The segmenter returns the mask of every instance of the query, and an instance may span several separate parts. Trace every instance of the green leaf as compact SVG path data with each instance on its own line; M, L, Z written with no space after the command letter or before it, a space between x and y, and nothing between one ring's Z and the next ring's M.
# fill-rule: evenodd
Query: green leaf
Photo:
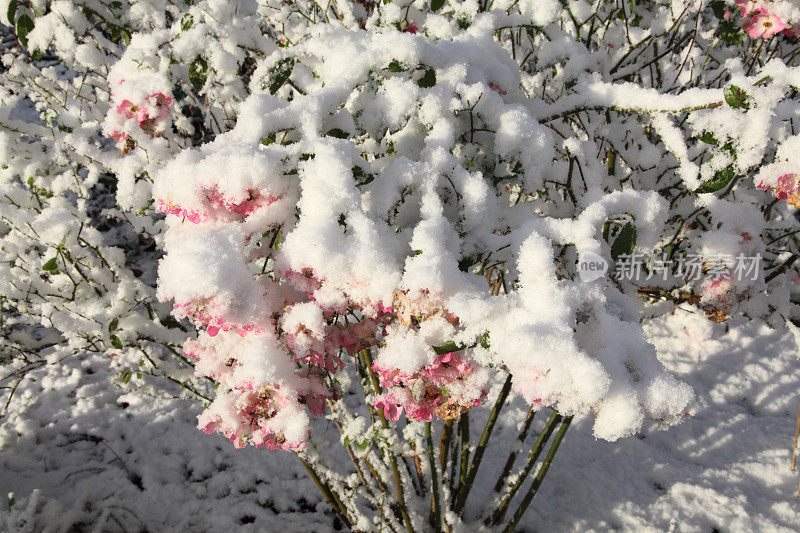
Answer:
M419 87L424 88L429 88L435 86L436 82L436 73L435 69L431 68L427 68L423 76L417 83Z
M613 260L616 261L618 257L624 254L630 254L633 252L636 240L636 227L629 221L622 229L614 241L611 247L611 255Z
M120 377L122 383L127 385L129 382L132 376L132 371L128 370L126 370L121 372Z
M693 192L698 194L715 192L725 187L733 180L736 175L732 165L730 165L722 170L717 172L714 179L704 183Z
M189 13L185 13L181 19L181 31L185 31L189 30L192 26L194 21L193 16Z
M180 101L184 99L187 95L186 93L180 85L175 85L173 88L173 95L176 101Z
M42 265L42 270L49 271L52 273L57 273L58 271L57 261L57 257L53 257L46 262Z
M346 139L349 137L349 133L345 132L345 131L338 128L334 128L325 133L325 136L333 137L341 139Z
M293 58L284 58L277 62L277 64L272 67L269 72L269 77L270 81L269 90L270 94L275 94L284 84L288 80L292 73L295 62Z
M393 59L389 64L387 68L391 72L402 72L407 70L398 59Z
M15 25L15 18L17 6L17 0L10 0L7 13L7 19L10 25L13 26Z
M734 85L726 86L723 92L725 101L727 102L729 106L735 109L741 108L746 109L750 109L749 97L747 93L740 88Z
M699 194L715 192L723 188L728 184L730 180L720 179L715 179L704 183L694 191L697 194Z
M199 91L203 88L207 80L207 75L208 65L206 59L201 56L197 56L190 66L189 73L190 82L195 91Z
M371 182L375 179L374 175L370 173L366 173L363 169L355 165L352 169L353 176L356 181L356 185L359 187L363 186Z
M464 347L460 347L452 341L449 341L439 346L434 346L433 349L437 355L444 355L444 354L461 350Z
M116 317L109 322L108 329L109 333L114 331L118 329L118 325L119 321Z
M736 23L733 21L728 21L720 20L718 28L718 34L727 45L736 45L741 44L744 39L744 33L741 29L741 25Z
M700 135L698 137L699 140L705 143L718 146L719 142L713 134L709 131L705 131Z
M432 0L430 6L432 11L435 12L442 8L445 4L445 0Z
M117 349L121 349L123 348L123 344L119 338L115 335L111 335L110 338L112 346Z
M16 24L17 36L19 41L23 47L28 48L28 41L27 36L30 31L34 28L34 23L30 16L26 14L22 14L17 20Z
M724 19L725 16L726 6L725 2L721 0L714 0L711 4L712 9L714 14L716 18L720 19Z
M482 347L486 349L490 348L489 336L489 332L487 331L482 335L480 340L479 342Z

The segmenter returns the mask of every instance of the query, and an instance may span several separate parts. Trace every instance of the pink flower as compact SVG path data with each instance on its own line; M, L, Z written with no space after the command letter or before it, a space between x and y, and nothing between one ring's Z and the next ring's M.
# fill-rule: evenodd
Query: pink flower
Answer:
M171 107L173 103L173 98L164 94L159 92L150 95L145 98L145 105L139 117L139 124L141 125L144 120L151 119L158 120L167 118L171 111Z
M767 185L762 181L756 187L766 190L772 190L775 198L786 201L788 205L800 208L800 177L794 173L786 173L779 177L776 181L775 185Z
M775 34L783 31L786 27L785 23L779 18L773 14L764 12L758 12L751 19L743 24L743 28L751 38L755 39L760 37L769 38Z
M118 143L126 141L128 139L128 135L126 133L118 131L119 130L114 130L109 135L114 141Z
M469 373L472 369L470 365L455 353L448 353L441 356L431 365L424 370L433 383L440 386L447 383L454 381L463 375Z
M233 442L235 448L241 448L249 444L259 447L266 447L271 450L281 449L297 451L305 446L305 441L289 441L284 434L285 426L274 423L279 412L287 409L292 410L298 407L297 403L283 394L277 386L265 386L257 390L233 391L219 394L209 408L201 414L198 420L198 427L207 434L218 432Z
M725 274L713 282L705 289L704 293L707 297L719 300L723 300L727 301L729 297L729 293L733 285L733 281L730 274Z
M378 373L380 385L384 387L390 387L400 383L410 377L409 375L402 372L398 369L392 368L381 368L376 364L372 364L372 370Z
M753 287L753 283L740 279L735 279L730 271L728 271L707 285L703 291L701 308L705 311L709 319L718 323L722 322L730 316L738 304L747 298Z
M174 302L173 315L178 318L182 318L190 316L198 323L207 325L207 333L212 337L217 335L220 330L225 331L237 331L241 336L250 333L258 333L264 331L253 324L235 324L230 322L223 316L228 311L213 297L208 297L204 298L199 298L185 302Z
M312 268L303 268L299 271L291 269L284 272L284 277L289 284L300 292L310 295L322 286L322 280L318 279Z
M374 363L373 370L378 373L382 387L389 387L389 393L378 397L381 406L385 407L391 416L399 416L404 409L409 419L431 421L434 415L444 419L454 419L469 409L482 403L486 395L485 384L480 376L476 382L471 379L478 375L473 372L473 367L460 353L450 352L440 356L432 363L411 375L394 368L383 368Z
M122 116L125 120L136 119L138 126L150 137L158 136L162 133L167 124L166 120L170 114L174 98L160 92L147 95L142 102L133 102L125 98L116 106L116 113ZM127 140L127 133L115 130L109 136L119 143L120 139Z
M428 390L419 400L413 398L404 405L407 415L410 419L428 422L432 421L434 414L437 414L438 407L445 402L443 396L437 393L432 390Z
M131 119L137 116L138 110L137 106L129 100L125 99L117 106L117 113L123 115L126 119Z
M185 208L175 204L171 199L157 199L156 204L159 211L168 214L172 214L185 218L191 222L196 224L212 220L224 219L243 220L260 208L270 206L284 196L263 195L260 190L248 189L244 199L223 196L216 188L205 191L205 204L203 208L197 209Z
M394 421L398 421L402 412L402 402L399 401L392 392L391 392L374 397L372 402L374 407L378 409L382 409L384 417L388 420Z

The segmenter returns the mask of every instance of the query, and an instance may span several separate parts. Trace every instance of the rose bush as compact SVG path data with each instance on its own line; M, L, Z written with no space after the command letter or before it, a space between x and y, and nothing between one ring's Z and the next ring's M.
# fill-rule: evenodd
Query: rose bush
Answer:
M0 5L10 25L0 76L2 267L5 380L23 379L26 368L89 350L114 354L121 384L152 394L188 394L205 402L199 429L224 435L238 447L252 445L296 452L341 522L352 529L447 529L464 522L513 529L527 510L574 415L593 413L595 436L614 441L650 425L670 426L693 414L693 391L664 371L641 323L680 307L721 323L738 314L779 327L797 318L796 289L800 69L795 67L800 9L792 2L652 1L633 4L603 1L423 2L229 2L163 3L12 2ZM485 506L464 512L489 440L512 391L531 406L518 440L525 443L536 411L553 410L517 474L511 474L518 454L512 451ZM332 452L314 439L317 418L332 420L339 431L340 452ZM584 278L580 266L597 257L610 265L604 276ZM333 468L331 454L342 453L351 468ZM470 430L470 419L486 419L479 437Z

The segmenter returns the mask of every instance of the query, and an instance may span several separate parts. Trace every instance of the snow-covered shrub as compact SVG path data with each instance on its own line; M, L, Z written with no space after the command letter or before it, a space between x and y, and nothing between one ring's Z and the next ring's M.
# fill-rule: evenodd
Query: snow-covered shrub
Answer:
M180 383L208 402L199 428L227 436L237 447L251 445L296 452L341 520L353 530L445 528L468 519L513 529L528 507L574 415L593 413L595 436L612 441L638 432L646 425L669 426L692 414L693 390L666 373L641 327L642 321L680 308L705 314L718 323L738 313L777 326L799 317L790 296L796 277L800 157L796 23L800 14L794 2L655 1L636 3L536 0L507 2L343 2L322 7L317 2L268 0L179 4L59 2L1 4L20 41L3 55L0 119L3 171L3 298L14 311L10 323L30 326L7 340L25 346L26 353L116 349L144 370ZM534 411L554 410L518 475L510 475L517 454L512 451L484 511L464 512L497 417L512 390L531 406L519 439L525 441ZM337 473L315 435L320 417L334 421L353 470ZM492 406L477 447L471 446L469 420L487 400ZM553 443L515 513L507 511L551 438ZM433 447L433 424L441 419L439 447Z

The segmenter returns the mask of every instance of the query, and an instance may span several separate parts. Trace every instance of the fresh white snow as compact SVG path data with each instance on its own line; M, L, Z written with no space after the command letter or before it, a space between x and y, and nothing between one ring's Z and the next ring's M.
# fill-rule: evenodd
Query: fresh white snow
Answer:
M67 531L71 528L96 531L188 530L333 531L334 519L293 453L247 448L237 451L222 435L204 436L196 428L197 404L166 398L154 399L126 392L110 384L116 361L108 355L85 355L34 370L20 384L0 434L0 492L14 493L12 506L2 503L0 531ZM577 416L532 507L521 524L520 531L793 531L800 522L800 502L795 496L800 473L791 471L791 449L800 391L798 348L791 333L768 329L763 323L738 320L730 328L679 309L675 315L654 320L646 329L668 371L692 386L697 394L697 414L666 432L647 426L641 434L610 443L592 437L592 416ZM493 438L492 449L505 450L500 441L511 439L528 406L518 398L502 412L502 429ZM490 489L505 457L505 451L486 458L473 499L475 510ZM314 432L337 432L328 421L318 420ZM540 429L545 417L543 412L533 424Z

